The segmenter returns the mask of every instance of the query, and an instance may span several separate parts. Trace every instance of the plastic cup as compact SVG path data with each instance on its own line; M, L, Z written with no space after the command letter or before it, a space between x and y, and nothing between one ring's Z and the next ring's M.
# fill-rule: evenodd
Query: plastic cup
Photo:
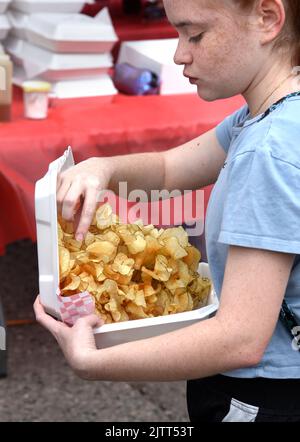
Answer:
M27 81L22 84L24 96L24 114L26 118L33 119L43 119L47 118L48 113L49 97L49 93L51 89L51 84L47 82L39 81Z

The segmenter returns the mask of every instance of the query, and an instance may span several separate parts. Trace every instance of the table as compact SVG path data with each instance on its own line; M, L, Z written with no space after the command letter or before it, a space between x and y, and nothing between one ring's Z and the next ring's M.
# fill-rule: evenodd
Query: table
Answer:
M0 254L4 254L6 245L20 239L29 238L34 242L36 238L34 211L34 185L47 171L49 163L61 156L68 145L72 146L76 162L95 156L108 156L142 152L161 151L177 146L207 131L244 103L242 96L207 104L196 95L134 97L119 95L112 97L100 97L54 101L49 111L48 119L39 121L27 120L23 118L22 96L19 88L14 88L13 117L11 123L0 123L0 193L1 197L0 214Z

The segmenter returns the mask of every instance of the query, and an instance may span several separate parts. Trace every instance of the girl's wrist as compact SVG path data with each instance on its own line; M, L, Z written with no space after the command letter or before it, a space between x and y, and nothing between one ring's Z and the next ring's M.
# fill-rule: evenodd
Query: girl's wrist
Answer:
M104 172L107 185L107 190L111 190L117 194L119 190L118 187L119 184L118 177L120 174L120 169L119 165L120 165L119 157L106 157L101 159L104 161L100 163L100 167L102 167L102 172L103 174Z
M97 380L96 372L99 372L99 357L95 356L99 354L100 350L94 349L96 350L89 350L81 354L80 360L77 360L73 367L74 372L81 378L85 380Z
M103 177L108 189L112 189L110 185L112 181L114 173L115 173L115 162L114 162L112 157L94 157L90 159L93 162L97 177L102 181L103 181Z

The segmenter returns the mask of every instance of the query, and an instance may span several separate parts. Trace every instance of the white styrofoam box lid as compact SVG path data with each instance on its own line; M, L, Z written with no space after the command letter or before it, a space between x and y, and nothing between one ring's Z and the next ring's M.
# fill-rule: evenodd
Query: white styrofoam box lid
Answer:
M21 60L27 75L29 78L39 75L48 70L76 70L108 68L113 67L113 62L111 54L56 54L31 44L23 40L13 37L9 37L5 42L5 47L8 53L17 60Z
M94 0L12 0L12 7L20 11L31 14L41 12L56 12L77 13L81 10L85 3L94 3Z
M5 16L7 15L0 15L0 31L3 31L8 32L10 30L11 26L9 21L7 17Z
M59 287L59 263L58 252L57 219L56 191L57 175L75 164L70 146L64 155L49 165L49 169L45 176L36 183L35 194L35 209L37 233L37 242L39 273L39 286L41 301L47 312L59 318L60 318L59 308L56 294ZM94 330L96 341L99 339L102 347L113 345L128 341L132 341L152 336L173 330L180 327L190 325L215 313L218 307L218 301L213 289L212 289L206 306L189 312L179 313L173 315L142 319L104 325L100 328ZM207 264L201 263L199 266L199 274L205 277L210 277L209 269Z
M0 0L0 14L4 13L6 10L11 1L12 0Z
M57 290L59 286L59 269L57 223L57 210L56 195L57 177L58 173L63 171L74 165L74 161L71 148L68 148L64 155L49 165L48 171L44 177L36 183L35 190L35 212L37 232L38 265L39 267L39 285L41 300L48 313L60 318L58 301L56 295Z
M12 25L12 26L17 27L25 27L30 16L29 14L26 14L14 9L9 9L6 13L6 14Z
M178 39L160 39L158 40L152 40L134 41L122 42L118 59L118 63L126 62L128 57L132 58L132 54L136 53L135 66L141 68L150 69L158 75L160 75L162 66L167 65L173 66L174 62L173 58L178 44ZM146 57L139 60L138 56L140 54Z
M72 98L104 96L115 96L118 92L110 76L105 73L94 78L89 78L78 80L64 80L50 83L52 87L49 96L51 98L57 98L61 99L68 98ZM13 83L18 86L22 86L23 82L28 79L24 70L21 66L14 66ZM36 80L43 80L37 77Z
M35 14L29 15L24 31L27 40L32 43L57 53L104 53L111 52L115 43L118 41L109 13L108 8L103 8L101 12L94 18L81 14Z
M92 18L82 14L43 13L27 14L12 9L6 12L12 25L14 34L19 37L41 46L52 49L59 50L58 42L65 43L69 42L74 44L74 51L81 52L80 48L76 50L76 45L80 42L85 42L84 52L100 52L99 47L91 44L94 43L103 43L111 42L111 49L118 39L113 26L109 13L108 8L103 8L96 17Z
M178 39L164 39L122 42L117 63L128 63L137 68L150 70L159 76L162 81L162 91L167 94L170 93L196 93L197 89L195 85L191 85L188 80L183 75L183 67L175 64L174 60L174 56L178 43Z
M56 98L76 98L83 97L106 96L112 96L118 93L110 76L106 74L102 74L95 78L90 78L79 80L73 80L54 82L52 85L52 96Z
M9 30L11 27L10 23L6 15L0 15L0 29Z
M25 31L26 33L26 28L28 20L30 16L19 11L13 9L9 9L6 14L11 24L12 28L14 34L21 38L25 38L26 36Z
M6 38L8 33L10 29L11 28L10 23L8 19L5 15L0 15L0 39L2 40Z
M40 35L42 35L52 40L75 41L117 41L118 38L114 30L112 22L109 15L108 9L105 8L94 18L81 14L34 14L30 16L26 26L29 29Z

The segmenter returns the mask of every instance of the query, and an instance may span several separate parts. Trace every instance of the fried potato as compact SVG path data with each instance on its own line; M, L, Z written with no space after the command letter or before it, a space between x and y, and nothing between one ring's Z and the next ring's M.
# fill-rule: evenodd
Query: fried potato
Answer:
M107 323L149 318L190 311L206 304L211 288L211 281L200 277L197 270L201 256L200 252L189 243L187 234L182 227L157 230L153 225L144 226L140 219L129 225L121 223L108 204L104 204L96 212L88 233L82 242L75 241L73 224L60 219L58 221L58 232L60 287L62 296L70 296L79 292L88 291L95 299L96 313Z

